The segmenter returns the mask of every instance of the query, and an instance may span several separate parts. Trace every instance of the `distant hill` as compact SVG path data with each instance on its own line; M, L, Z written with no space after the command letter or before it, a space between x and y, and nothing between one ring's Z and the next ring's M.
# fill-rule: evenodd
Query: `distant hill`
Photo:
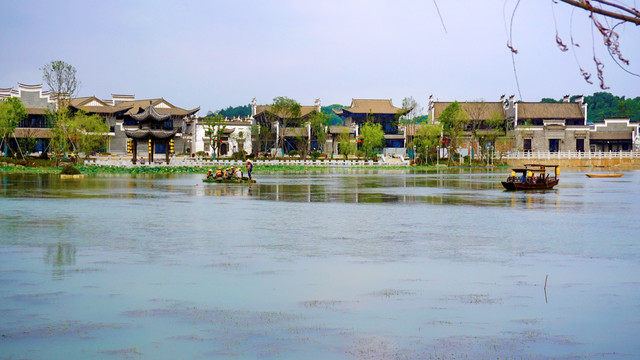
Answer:
M342 119L332 111L334 109L338 111L342 109L344 105L336 104L331 104L333 105L325 106L321 106L321 112L326 114L330 116L331 120L330 124L333 125L342 125L343 123Z
M207 116L212 116L215 114L220 114L224 117L229 118L236 118L234 117L245 118L251 115L251 108L249 104L234 107L230 106L224 109L217 110L216 112L211 114L207 114Z
M611 94L607 92L597 92L590 96L585 96L585 101L588 105L587 118L587 122L602 122L606 118L629 118L633 121L640 121L640 97L626 99L624 96L620 97ZM550 98L543 98L540 102L562 102L562 100L557 100ZM574 101L575 95L571 100Z

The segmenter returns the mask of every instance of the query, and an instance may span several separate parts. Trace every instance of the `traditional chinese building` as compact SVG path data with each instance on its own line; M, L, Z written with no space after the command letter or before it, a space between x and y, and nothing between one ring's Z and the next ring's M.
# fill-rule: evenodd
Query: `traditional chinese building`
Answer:
M137 160L138 144L141 142L147 144L149 164L154 161L154 155L157 145L162 144L164 148L165 158L166 163L168 163L170 153L169 148L178 130L171 122L170 115L166 114L159 114L153 105L149 104L142 112L135 114L129 115L130 122L125 129L126 136L132 140L132 162L135 164ZM131 126L131 122L135 122L135 126Z
M252 120L249 116L248 118L241 118L223 119L222 124L213 126L213 132L217 131L218 126L224 127L223 134L220 139L219 148L219 152L220 156L232 156L234 152L243 151L248 154L252 153L252 135L251 130L252 124ZM213 144L216 140L207 135L207 118L196 118L195 138L196 138L195 152L204 152L210 155L215 151Z
M18 139L34 139L36 145L31 151L38 152L48 151L49 142L53 136L52 129L52 124L47 114L55 111L56 107L56 101L49 91L42 91L42 85L29 85L18 83L18 89L8 88L0 88L0 99L10 97L18 97L27 111L27 118L21 121L17 126L12 139L9 139L10 147L16 149L17 145Z
M273 113L271 105L257 105L255 97L251 104L253 122L264 128L268 129L268 136L253 136L254 143L261 142L260 146L255 146L253 150L260 151L268 151L274 154L278 153L280 140L284 138L284 149L279 149L285 153L298 149L298 142L300 137L307 138L308 145L312 148L322 148L323 144L314 144L309 123L303 126L313 114L321 112L321 106L320 99L316 99L314 105L301 105L301 112L299 117L293 118L287 118L287 123L285 127L285 114L281 113Z
M359 128L368 121L375 123L381 124L384 133L385 141L385 152L400 153L405 153L405 139L404 130L398 126L398 118L412 110L410 109L403 109L394 106L391 99L352 99L351 106L342 108L341 110L334 110L335 113L343 119L343 124L338 126L331 126L330 131L333 152L337 152L337 139L340 134L335 132L351 131L356 139L359 135Z
M467 122L463 131L463 137L460 141L459 153L464 156L470 155L473 160L480 150L478 146L477 139L474 139L474 134L480 136L496 130L500 131L506 135L507 131L507 117L506 112L507 106L506 99L503 98L501 102L486 102L484 101L458 102L461 110L466 114ZM428 108L430 122L435 124L439 123L440 116L444 111L453 102L445 102L435 101L430 96ZM415 131L407 131L411 136L415 136ZM496 126L493 122L501 122Z
M174 153L189 154L193 152L195 147L195 114L199 111L200 107L189 110L175 106L163 98L145 99L136 100L134 95L128 95L112 94L112 99L103 101L108 105L115 107L113 108L128 109L123 113L118 113L114 116L110 116L104 117L110 127L108 151L114 153L123 153L128 152L127 147L127 137L125 133L125 128L137 126L137 122L131 116L145 112L147 107L151 105L158 114L168 116L163 125L166 130L176 130L174 137ZM153 153L159 153L166 154L169 150L163 142L157 142Z

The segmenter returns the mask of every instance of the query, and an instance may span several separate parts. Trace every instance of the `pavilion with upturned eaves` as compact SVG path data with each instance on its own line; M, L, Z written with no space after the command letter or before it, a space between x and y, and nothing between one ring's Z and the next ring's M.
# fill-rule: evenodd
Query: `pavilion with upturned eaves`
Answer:
M154 147L156 143L162 143L167 150L171 147L169 145L178 131L178 129L168 125L166 121L170 121L170 114L159 114L155 109L153 105L149 104L142 113L130 115L130 119L136 123L135 127L124 128L126 135L133 142L132 147L132 162L135 164L137 160L137 148L138 142L148 142L148 160L150 164L154 161ZM169 161L170 151L165 151L166 159L167 164Z

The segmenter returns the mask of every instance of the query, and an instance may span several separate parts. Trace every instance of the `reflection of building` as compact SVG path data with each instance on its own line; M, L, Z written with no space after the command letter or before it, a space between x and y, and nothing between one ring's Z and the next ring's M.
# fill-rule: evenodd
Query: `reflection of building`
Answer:
M405 149L405 139L404 130L398 126L398 118L412 110L395 107L390 99L352 99L351 107L344 107L338 111L334 110L335 113L342 118L343 122L342 126L333 126L330 128L331 142L332 140L331 148L333 152L338 152L336 140L340 133L346 129L357 138L359 135L359 129L368 121L375 123L381 124L384 133L385 141L385 153L404 153Z
M316 99L315 105L304 105L300 107L300 117L293 118L289 118L287 114L272 112L272 106L266 105L257 105L256 101L254 98L251 104L252 117L256 124L268 131L268 136L254 136L254 141L259 140L262 145L255 149L257 151L270 151L273 153L277 152L278 147L282 138L284 145L284 152L287 153L292 150L298 150L301 140L305 138L308 145L311 149L324 147L323 144L318 144L313 141L310 125L306 122L315 113L321 113L321 107L320 99ZM285 115L287 118L285 127Z
M252 123L251 118L236 118L232 119L224 119L224 133L221 139L220 148L220 156L230 156L235 152L240 151L244 151L249 154L252 152L252 138L251 129ZM215 151L212 146L212 141L209 136L206 136L207 127L206 122L206 118L197 118L194 124L195 140L194 152L207 152L211 154Z

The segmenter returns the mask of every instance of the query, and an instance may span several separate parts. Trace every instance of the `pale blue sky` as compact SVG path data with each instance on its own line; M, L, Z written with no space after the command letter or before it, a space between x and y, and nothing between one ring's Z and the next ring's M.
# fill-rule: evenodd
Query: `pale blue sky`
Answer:
M443 29L433 1L237 1L21 1L4 1L0 18L3 28L0 62L0 87L17 87L18 82L30 84L43 82L40 67L52 60L63 60L75 66L81 85L78 95L110 98L110 93L135 94L137 98L163 97L177 106L188 108L201 107L201 114L224 107L248 104L254 96L260 104L269 104L275 96L288 96L304 104L312 104L317 97L326 105L337 103L348 105L352 98L391 98L398 107L404 97L412 96L424 107L430 94L440 100L476 100L497 101L502 94L519 96L513 72L511 55L505 44L508 39L506 31L516 0L473 0L437 1L447 32ZM565 94L591 94L600 90L592 59L592 37L585 10L576 9L573 15L573 33L575 41L581 44L577 56L583 67L593 74L594 85L587 84L580 75L573 52L561 52L555 43L554 8L560 34L566 45L570 44L570 21L573 8L562 3L553 5L552 1L522 0L514 17L513 44L519 51L516 60L522 101L538 101L543 97L561 98ZM615 96L640 97L640 78L627 74L614 65L596 33L595 52L605 64L606 83ZM632 61L629 70L640 73L640 26L619 26L623 54Z

